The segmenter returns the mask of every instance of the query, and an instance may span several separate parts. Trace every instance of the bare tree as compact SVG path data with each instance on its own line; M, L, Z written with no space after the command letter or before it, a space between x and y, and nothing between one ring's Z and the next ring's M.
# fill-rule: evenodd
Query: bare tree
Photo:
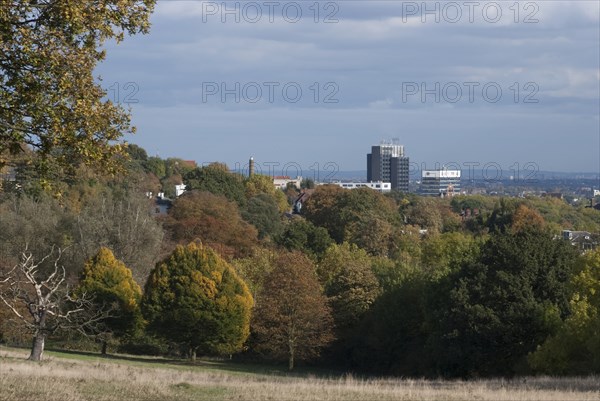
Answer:
M44 350L45 341L48 336L60 329L75 330L85 333L93 332L93 327L108 316L109 310L103 307L99 308L93 306L90 298L85 295L74 296L67 281L65 268L59 263L63 250L53 247L42 259L36 260L26 246L20 257L20 261L9 271L5 274L0 275L0 299L16 316L22 320L33 335L33 341L29 360L40 361Z
M103 193L98 199L90 199L76 219L73 231L75 255L83 258L80 264L94 256L102 246L111 249L116 257L121 260L132 270L135 280L139 283L145 283L150 272L159 257L163 235L163 231L159 222L151 215L148 200L133 194L127 195L122 199L107 191Z

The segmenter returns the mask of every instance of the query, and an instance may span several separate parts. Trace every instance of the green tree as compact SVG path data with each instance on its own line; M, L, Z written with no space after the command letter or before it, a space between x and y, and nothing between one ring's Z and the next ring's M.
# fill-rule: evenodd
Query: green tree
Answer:
M301 218L297 218L289 222L285 227L282 234L276 237L276 242L288 250L300 250L318 259L321 258L324 253L333 242L326 229L321 227L317 227L312 223Z
M241 349L249 334L250 313L254 301L246 284L237 274L234 269L213 250L204 246L192 243L186 246L177 246L174 252L163 261L158 263L152 272L146 285L142 303L142 310L148 322L148 330L171 341L186 345L190 351L190 357L195 360L197 352L215 354L231 354Z
M232 263L238 273L248 285L255 299L257 299L259 293L261 293L263 285L268 275L273 269L274 261L277 255L275 251L268 249L258 247L253 250L252 254L244 258L234 259Z
M128 114L118 103L118 99L105 99L106 91L96 82L93 74L97 64L105 58L104 44L111 39L122 40L125 34L147 33L149 26L149 17L154 5L154 0L110 0L99 2L76 2L57 0L40 1L24 0L16 2L5 2L0 9L0 104L0 166L6 162L5 155L22 153L25 147L33 148L42 159L55 159L63 169L72 169L82 163L96 165L109 172L114 171L119 160L115 155L125 155L125 146L115 143L125 132L134 132ZM45 163L40 163L40 171L45 175Z
M306 178L302 180L300 185L301 187L301 189L313 189L315 188L315 184L314 180L309 178Z
M0 206L0 245L0 269L10 269L18 263L23 247L27 245L28 251L32 253L36 260L40 260L48 254L53 247L70 250L68 246L72 244L73 237L72 233L73 217L57 200L45 195L37 199L27 196L18 196L9 195ZM66 264L67 255L63 253L61 259L61 264ZM67 272L71 273L73 265L66 266Z
M273 196L263 193L261 193L249 200L245 209L242 213L242 217L248 222L256 227L258 231L258 235L259 239L263 239L266 237L272 237L280 233L283 229L283 225L277 203Z
M113 254L109 249L102 247L97 254L86 262L76 293L81 294L87 294L92 296L96 304L113 306L113 310L110 316L102 320L100 337L102 341L102 354L106 354L108 340L112 334L116 337L133 336L143 328L143 320L140 309L140 304L142 292L138 284L134 281L131 270L123 263L115 258Z
M276 189L273 183L273 178L266 175L254 174L246 179L244 183L245 189L245 194L247 199L250 199L260 194L274 194Z
M505 232L512 224L513 220L513 216L518 206L523 202L520 200L505 198L500 198L493 210L488 220L487 224L490 232Z
M340 222L337 213L337 206L340 196L345 190L336 185L323 185L316 188L314 192L302 207L302 213L308 221L319 227L325 228L333 239L340 244L343 240L343 227L340 227Z
M404 212L407 224L417 226L422 229L426 229L431 233L440 233L443 229L443 224L442 213L440 209L440 200L435 198L421 197L416 197L411 204L405 207Z
M380 288L379 283L371 268L371 257L363 250L354 245L344 243L340 245L334 244L328 249L320 263L317 270L325 289L325 293L329 300L335 325L336 341L333 347L334 357L341 358L343 362L347 362L358 339L359 335L357 330L361 321L380 294Z
M293 369L297 360L305 360L318 356L321 349L333 340L333 322L326 298L321 289L312 262L300 252L280 254L275 263L275 266L266 279L256 305L253 326L258 338L257 348L277 358L287 358L289 371Z
M131 161L135 161L140 163L142 166L143 162L147 161L148 157L147 153L145 149L137 145L133 144L129 144L126 149Z
M555 375L587 375L600 373L600 248L583 255L579 260L575 270L575 274L571 280L574 292L571 301L572 314L566 319L556 334L550 336L529 358L530 365L537 371Z
M330 235L336 242L341 243L345 241L352 243L364 248L373 255L388 256L396 227L399 222L395 203L389 198L376 191L365 188L350 190L345 190L337 186L325 185L316 189L303 208L303 213L309 221L316 225L327 229Z
M201 168L196 168L183 175L183 180L188 190L193 190L206 191L216 195L223 195L229 200L235 202L241 207L246 204L246 200L245 189L242 176L238 174L230 172L225 164L218 163L214 163Z
M166 176L166 171L165 162L161 158L157 157L148 157L144 164L144 169L149 172L153 174L158 178L161 179Z
M350 366L381 375L421 376L431 375L431 360L438 356L429 352L428 345L430 334L428 299L435 286L423 272L413 271L404 274L376 300L361 320L355 345L348 355Z
M545 231L533 229L516 232L495 233L482 248L481 255L475 262L465 264L460 270L447 277L435 292L438 297L432 304L433 316L431 323L436 328L432 351L439 356L438 373L466 376L471 375L509 375L527 369L526 356L556 330L562 319L570 314L568 280L576 255L575 250L566 242L553 239L553 235Z
M168 158L164 160L165 168L165 177L170 177L176 175L184 176L186 174L190 172L196 168L193 163L189 163L182 159L178 158Z
M452 271L457 271L464 263L474 262L479 255L481 241L477 240L472 236L468 234L459 232L448 232L442 234L426 236L421 245L421 268L433 278L439 279L447 275Z

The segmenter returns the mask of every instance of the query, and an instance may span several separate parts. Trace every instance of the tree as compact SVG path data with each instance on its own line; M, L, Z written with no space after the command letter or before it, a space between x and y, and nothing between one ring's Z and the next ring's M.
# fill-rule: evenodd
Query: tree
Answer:
M159 258L164 232L159 222L151 215L148 200L140 195L129 193L119 194L106 190L99 192L97 197L87 201L82 208L81 212L75 216L75 222L72 236L78 255L79 269L84 264L85 260L92 258L98 251L99 246L111 249L115 256L132 269L135 279L139 282L145 282L151 267Z
M273 178L269 176L265 175L258 174L254 174L246 179L244 183L245 189L245 194L247 199L250 199L260 194L273 194L276 189L273 183Z
M365 248L369 253L376 255L387 256L391 244L395 226L398 222L398 215L393 200L374 190L363 188L352 190L345 190L337 186L327 185L318 187L308 200L303 208L303 213L309 221L316 225L327 229L331 237L338 243L346 241Z
M157 178L161 179L166 176L166 171L165 162L161 158L157 157L148 157L144 164L144 169L148 172L154 174Z
M276 251L264 248L259 248L255 248L250 256L244 258L234 259L232 262L238 273L248 285L256 301L258 294L261 293L263 285L268 275L272 271L274 260L276 257Z
M191 243L186 246L178 246L172 254L157 264L150 276L146 285L142 302L142 311L148 322L148 330L169 340L186 345L190 351L191 360L195 360L197 353L231 354L240 350L249 334L250 313L253 303L253 299L247 286L230 265L211 249L202 245Z
M244 182L246 199L250 200L260 195L269 195L274 201L280 213L284 213L290 210L290 204L285 193L274 186L273 178L265 175L256 174L247 178Z
M406 207L404 212L407 224L416 226L434 233L438 233L442 231L443 227L442 214L439 207L439 199L420 197L416 197L411 205Z
M243 219L256 227L258 231L258 235L259 239L263 239L266 237L272 237L280 233L283 228L281 217L276 200L270 195L262 193L250 199L245 209L242 213Z
M238 174L230 172L225 164L218 163L214 163L201 168L196 168L183 175L183 180L186 185L187 190L193 190L206 191L216 195L223 195L229 200L237 203L240 207L246 205L246 200L245 189L242 176Z
M276 242L288 250L298 250L306 253L319 260L333 242L326 229L321 227L317 227L312 223L301 218L297 218L289 222L285 227L281 235L276 237Z
M44 159L56 159L61 167L71 169L82 163L97 165L107 172L113 172L119 160L113 156L125 154L123 144L113 144L126 132L134 132L128 114L118 103L118 99L105 100L106 93L95 80L93 75L97 64L105 58L104 43L110 39L122 40L125 34L147 33L149 26L149 17L154 5L154 0L110 0L99 2L80 2L24 0L5 4L0 9L0 36L2 40L0 59L0 166L5 163L4 155L22 153L24 148L32 148Z
M499 199L488 219L487 224L490 232L504 232L512 225L514 213L522 201L503 197Z
M309 178L304 178L306 179L302 179L300 186L301 189L313 189L315 188L315 184L314 180Z
M143 323L140 308L142 292L138 284L134 281L131 270L123 263L115 258L113 254L109 249L102 247L97 254L86 262L77 290L77 294L88 294L94 297L94 303L102 305L113 305L112 315L101 321L100 334L102 340L102 355L106 354L107 348L107 339L112 335L117 337L130 336L141 330Z
M473 262L477 259L480 249L481 241L478 242L472 235L459 232L445 232L447 233L430 235L426 236L421 245L421 269L434 279L439 279L447 275L452 271L458 271L460 267L466 263Z
M348 243L340 245L334 244L327 251L319 264L318 272L325 289L325 294L328 298L332 309L337 340L334 345L334 354L346 362L350 357L358 339L358 331L359 325L363 318L380 294L380 288L379 283L371 268L371 259L366 251Z
M0 206L1 223L0 238L0 268L10 269L19 263L23 249L23 244L28 244L27 252L32 254L35 260L39 260L48 255L52 247L66 249L61 256L61 263L67 267L67 273L73 266L68 263L70 254L73 249L67 247L72 244L72 216L56 199L43 195L37 199L27 196L8 196Z
M571 283L574 291L571 301L572 314L567 318L556 333L547 338L545 342L540 346L528 358L530 364L536 371L556 375L587 375L600 373L600 248L582 255L578 262Z
M255 227L243 220L237 204L228 200L224 196L220 196L207 192L192 191L184 194L175 201L170 211L166 226L175 241L179 243L186 243L198 239L216 249L224 256L243 257L249 255L258 241L257 237L258 233Z
M341 245L334 245L327 251L319 267L326 269L333 274L330 279L325 282L325 294L329 298L333 311L336 327L340 331L348 330L355 326L380 294L379 284L376 277L371 269L371 260L365 251L355 246L345 243Z
M280 254L275 263L275 267L266 278L256 306L253 328L257 335L260 349L277 358L287 358L289 370L293 370L297 359L304 360L318 356L321 349L333 340L333 322L326 298L323 294L316 275L312 262L300 252Z
M389 222L387 218L383 218L375 213L365 212L355 216L346 226L346 230L344 240L358 246L367 251L372 255L377 256L389 256L393 241L393 237L395 232L393 225Z
M36 259L26 247L18 264L8 271L0 276L0 300L20 319L25 323L27 328L33 333L33 341L29 359L33 361L41 361L46 338L60 329L76 329L86 332L92 331L97 322L107 317L106 311L100 310L92 313L93 308L89 297L85 293L75 297L67 283L65 268L59 264L62 251L53 249L41 259ZM22 313L20 306L26 308L27 314Z
M339 198L344 191L344 189L336 185L324 185L316 188L314 192L306 202L302 209L302 213L308 221L319 227L325 228L331 237L338 242L342 242L343 238L343 227L340 227L336 206L339 201Z
M127 148L127 152L132 162L138 162L142 167L144 162L148 161L148 155L145 149L137 145L133 144L129 144Z
M553 239L553 235L545 231L532 229L516 232L497 232L483 245L480 256L443 280L435 291L437 298L430 308L433 312L430 324L435 327L432 352L438 355L438 373L463 376L476 375L510 375L527 369L526 356L559 327L562 320L570 314L568 279L577 253L568 242Z
M514 232L518 232L532 229L543 230L546 224L542 216L536 211L522 204L518 206L512 217L511 230Z
M432 373L430 369L431 359L435 359L439 356L430 353L427 344L430 339L430 326L427 321L427 305L430 294L435 289L427 275L418 271L407 273L391 287L386 290L373 304L365 314L359 325L357 339L348 356L352 365L376 374L421 377Z

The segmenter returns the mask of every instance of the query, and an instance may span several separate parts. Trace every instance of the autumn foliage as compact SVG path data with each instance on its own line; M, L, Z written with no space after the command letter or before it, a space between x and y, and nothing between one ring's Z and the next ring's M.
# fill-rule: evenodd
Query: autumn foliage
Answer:
M195 240L199 240L217 250L223 256L230 257L248 256L258 241L258 232L256 228L243 220L237 204L228 200L224 197L207 192L193 191L177 199L170 212L166 225L172 233L172 237L177 243L184 244Z
M146 285L143 301L143 313L149 324L149 331L177 343L187 346L194 360L197 352L208 354L231 354L240 350L249 334L250 312L254 301L247 286L230 265L221 258L215 251L201 244L190 243L186 246L178 246L170 256L156 265Z
M293 369L297 360L307 360L318 356L322 348L329 344L333 339L333 321L330 308L319 284L313 263L306 256L299 252L282 253L275 262L275 267L267 276L256 307L255 316L253 327L259 339L258 347L268 354L278 359L287 359L289 371Z

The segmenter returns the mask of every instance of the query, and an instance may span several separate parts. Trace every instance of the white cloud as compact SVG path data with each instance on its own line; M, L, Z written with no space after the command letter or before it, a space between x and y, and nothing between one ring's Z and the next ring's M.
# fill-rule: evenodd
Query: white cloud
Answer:
M520 2L522 20L527 3L537 3L536 24L513 23L510 8L515 2L502 2L504 19L495 25L478 17L473 24L464 18L458 24L421 22L420 16L403 17L400 1L339 2L338 23L315 23L309 14L295 25L278 16L273 24L264 19L259 23L221 23L218 15L202 23L207 2L159 0L153 20L154 25L149 36L129 38L119 46L108 46L108 60L99 69L108 87L114 82L137 82L140 103L134 106L134 118L141 132L134 140L146 146L168 149L160 153L200 159L193 154L207 152L225 160L233 142L240 147L235 159L246 160L246 152L258 143L266 143L262 157L287 152L291 144L302 142L298 149L321 161L343 140L344 151L338 160L349 168L363 168L364 154L370 145L383 137L401 137L417 158L441 158L445 153L469 160L469 154L481 154L488 158L502 151L515 153L514 157L535 159L557 164L566 158L557 156L569 146L569 153L581 153L576 170L594 170L600 155L592 155L584 141L565 145L564 132L575 132L583 138L597 137L599 68L598 1L557 2ZM506 101L497 104L441 103L402 102L402 83L407 82L500 82L509 98L511 83L537 82L540 102L532 106ZM202 103L202 83L208 81L232 83L298 81L305 89L305 99L297 104L260 101L256 103ZM336 105L304 101L312 95L309 86L318 81L323 96L323 83L334 82L339 86ZM509 147L515 131L521 130L520 149ZM440 144L440 150L429 147L432 137ZM470 146L453 143L452 135ZM314 4L304 1L303 8Z

